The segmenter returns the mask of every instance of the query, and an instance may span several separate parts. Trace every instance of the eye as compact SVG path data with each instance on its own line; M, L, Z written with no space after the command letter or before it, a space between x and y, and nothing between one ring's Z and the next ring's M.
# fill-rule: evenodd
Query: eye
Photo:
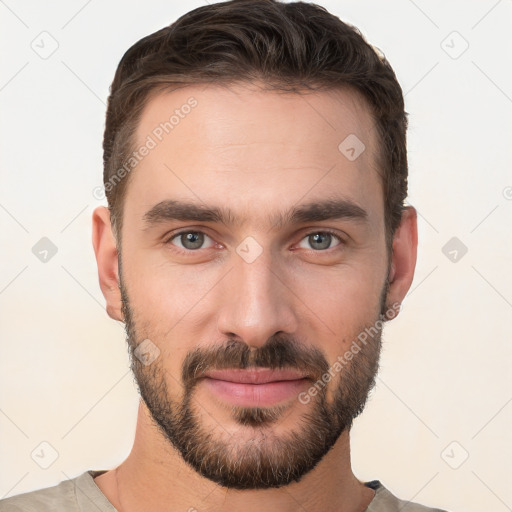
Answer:
M204 248L208 248L213 247L214 244L212 239L204 233L199 231L182 231L175 234L167 240L167 243L171 243L181 249L188 251L194 251L198 249ZM202 247L205 242L205 239L209 239L212 243L207 247ZM177 242L173 242L176 238Z
M301 242L306 241L306 243L310 245L310 247L304 247L299 244L299 248L300 247L308 249L311 247L315 250L320 250L320 251L331 248L331 244L333 240L333 238L338 240L339 243L334 246L335 247L342 244L343 240L337 235L331 232L327 231L320 231L318 232L313 232L303 238Z

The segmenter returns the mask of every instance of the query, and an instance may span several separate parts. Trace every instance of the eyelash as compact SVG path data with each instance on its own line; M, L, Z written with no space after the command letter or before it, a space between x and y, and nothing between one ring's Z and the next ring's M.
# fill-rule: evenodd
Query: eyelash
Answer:
M299 240L301 241L310 236L314 234L330 234L340 242L339 246L337 246L323 250L316 251L312 249L310 250L317 253L324 253L337 248L342 245L345 244L345 240L336 232L332 230L328 229L324 229L320 230L315 230L307 233ZM183 234L194 233L204 234L213 240L208 234L202 231L198 230L190 229L185 229L172 234L170 237L167 237L164 243L167 245L172 245L171 241ZM188 256L201 251L201 249L192 250L188 250L173 246L173 250L174 250L180 254Z

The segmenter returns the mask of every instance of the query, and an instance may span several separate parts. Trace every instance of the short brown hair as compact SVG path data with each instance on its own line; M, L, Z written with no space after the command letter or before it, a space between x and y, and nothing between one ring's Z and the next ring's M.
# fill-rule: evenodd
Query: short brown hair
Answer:
M363 95L369 105L380 138L379 167L383 181L386 234L388 250L395 230L399 225L407 192L407 165L406 142L407 117L401 88L391 67L383 55L367 43L357 28L345 23L321 6L303 2L284 3L274 0L231 0L197 8L180 17L176 22L138 41L122 57L110 89L103 144L104 181L113 230L120 245L124 199L129 176L121 171L134 149L134 136L144 107L152 94L162 89L201 83L225 84L262 81L273 89L297 92L305 89L326 91L348 86Z

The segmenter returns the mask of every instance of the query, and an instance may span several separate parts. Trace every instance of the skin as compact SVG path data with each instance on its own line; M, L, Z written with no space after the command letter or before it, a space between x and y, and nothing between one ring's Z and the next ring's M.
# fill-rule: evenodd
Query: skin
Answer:
M416 261L417 235L415 208L407 207L393 239L392 261L388 261L385 242L383 190L376 163L378 143L367 104L354 91L317 92L306 95L261 91L256 85L237 84L228 88L215 85L190 86L154 96L145 107L136 135L140 143L192 95L199 103L131 172L125 204L122 237L122 275L141 338L149 338L160 348L159 364L164 367L170 395L178 402L184 393L180 386L182 364L187 354L196 347L210 347L234 335L251 347L261 347L274 334L282 331L323 352L330 365L349 348L363 326L372 324L380 311L380 294L389 276L387 305L401 303L411 285ZM307 512L327 511L362 512L374 498L374 493L353 475L350 460L349 430L345 430L317 466L297 482L278 488L251 490L226 489L192 470L156 426L144 402L140 402L134 447L122 465L95 478L96 484L119 511L156 510L261 511L296 512L298 501ZM93 214L93 241L101 287L110 317L123 321L119 276L119 253L106 207L98 207ZM144 230L143 216L152 206L166 199L179 199L210 206L229 206L239 224L233 225L210 222L169 221ZM281 226L276 230L273 215L314 200L334 197L353 201L367 212L366 220L340 219ZM228 407L213 399L207 387L197 386L195 398L203 407L200 417L203 426L215 432L220 424L241 446L252 438L254 431L235 423ZM311 407L294 400L286 403L286 413L271 426L273 434L280 437L290 431ZM180 237L169 242L171 235L184 228L208 234L203 248L180 256ZM337 148L349 134L356 134L367 148L355 161L349 161ZM249 264L235 250L247 236L255 238L263 253ZM331 229L343 240L332 239L332 247L316 251L307 235ZM337 374L327 386L328 400L339 381Z

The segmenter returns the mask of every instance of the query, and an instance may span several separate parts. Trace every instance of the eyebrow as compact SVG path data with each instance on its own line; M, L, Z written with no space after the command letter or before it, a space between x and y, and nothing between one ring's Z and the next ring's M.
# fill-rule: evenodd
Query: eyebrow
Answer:
M219 223L239 227L246 221L240 219L228 208L216 206L209 206L176 200L164 200L155 205L143 215L144 231L159 224L171 221L189 221ZM368 214L362 207L351 201L343 199L328 199L324 201L311 202L295 207L284 213L280 212L268 219L274 229L279 229L286 225L341 219L346 219L365 222L368 218Z

